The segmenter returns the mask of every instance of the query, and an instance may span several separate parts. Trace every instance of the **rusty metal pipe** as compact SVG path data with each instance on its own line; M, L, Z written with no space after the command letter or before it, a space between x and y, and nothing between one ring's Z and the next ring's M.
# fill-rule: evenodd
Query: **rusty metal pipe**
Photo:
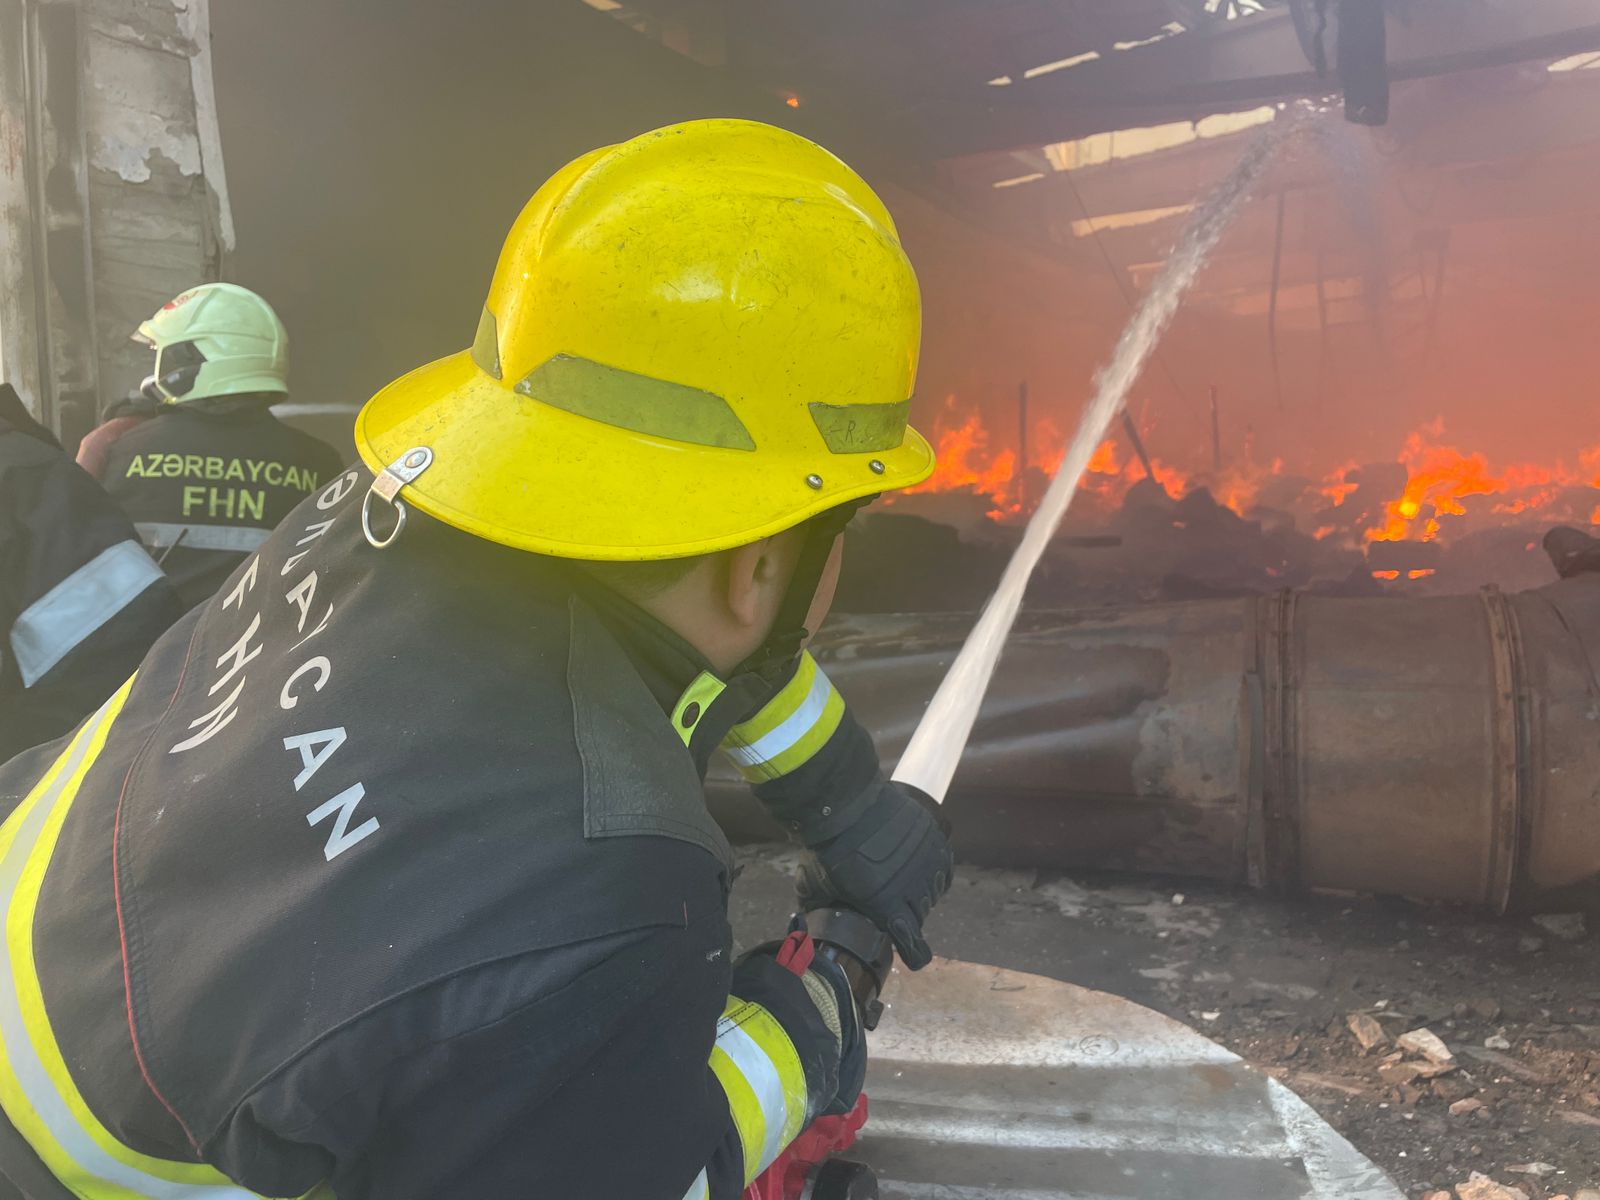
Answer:
M1600 872L1600 578L1590 574L1527 592L1405 599L1335 598L1283 593L1255 598L1023 615L996 676L948 800L963 858L1012 866L1120 869L1194 875L1263 886L1399 893L1505 911L1594 887ZM954 616L843 617L818 642L816 654L877 739L887 766L896 759L961 641L969 618ZM713 805L735 836L772 834L726 774L712 780Z

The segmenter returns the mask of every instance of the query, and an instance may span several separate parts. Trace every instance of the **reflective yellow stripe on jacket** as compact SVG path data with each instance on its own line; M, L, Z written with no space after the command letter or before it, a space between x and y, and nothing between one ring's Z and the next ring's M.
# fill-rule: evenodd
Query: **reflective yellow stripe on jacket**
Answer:
M808 651L803 654L795 675L758 714L737 726L726 737L722 747L748 781L755 783L776 779L790 773L811 759L824 745L839 726L845 707L843 699Z
M34 918L45 873L71 803L104 746L106 737L132 686L132 679L86 722L51 768L0 828L0 907L4 913L4 936L0 946L0 1108L65 1188L86 1200L214 1200L252 1196L210 1166L157 1159L124 1147L92 1114L69 1074L45 1011L33 953Z
M725 1093L743 1150L745 1185L755 1180L801 1132L806 1118L807 1092L803 1068L790 1038L775 1018L759 1005L730 996L719 1024L710 1064Z

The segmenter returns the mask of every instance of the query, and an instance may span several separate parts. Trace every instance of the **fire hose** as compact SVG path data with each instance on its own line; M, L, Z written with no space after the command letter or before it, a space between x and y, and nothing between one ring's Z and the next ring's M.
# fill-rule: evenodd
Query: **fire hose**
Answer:
M876 1176L866 1164L833 1156L850 1148L867 1118L868 1100L863 1094L848 1115L818 1117L746 1191L743 1200L877 1200L879 1193ZM817 956L835 963L847 980L864 1029L875 1030L885 1008L880 998L894 962L893 941L868 918L848 908L826 908L808 911L802 919Z

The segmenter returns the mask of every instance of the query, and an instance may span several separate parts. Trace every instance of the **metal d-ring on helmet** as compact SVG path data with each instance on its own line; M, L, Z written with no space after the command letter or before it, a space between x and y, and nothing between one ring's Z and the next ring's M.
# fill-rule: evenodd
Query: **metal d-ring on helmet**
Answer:
M750 543L832 513L814 528L780 625L800 626L841 520L866 497L916 484L932 473L933 451L906 422L919 353L921 310L916 279L887 209L864 181L838 158L796 134L747 120L706 120L672 126L582 156L555 174L526 205L504 245L472 348L412 371L377 394L356 419L355 445L378 478L373 493L481 537L545 555L588 560L649 560L696 556ZM431 463L415 473L404 465L419 447L431 451Z

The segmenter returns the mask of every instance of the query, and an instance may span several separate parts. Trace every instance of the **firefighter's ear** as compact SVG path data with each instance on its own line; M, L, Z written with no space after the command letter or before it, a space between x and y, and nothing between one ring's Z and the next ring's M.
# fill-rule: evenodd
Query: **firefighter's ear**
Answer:
M789 577L794 568L794 539L788 534L780 534L724 552L721 592L727 615L743 629L765 632L775 620L786 591Z

